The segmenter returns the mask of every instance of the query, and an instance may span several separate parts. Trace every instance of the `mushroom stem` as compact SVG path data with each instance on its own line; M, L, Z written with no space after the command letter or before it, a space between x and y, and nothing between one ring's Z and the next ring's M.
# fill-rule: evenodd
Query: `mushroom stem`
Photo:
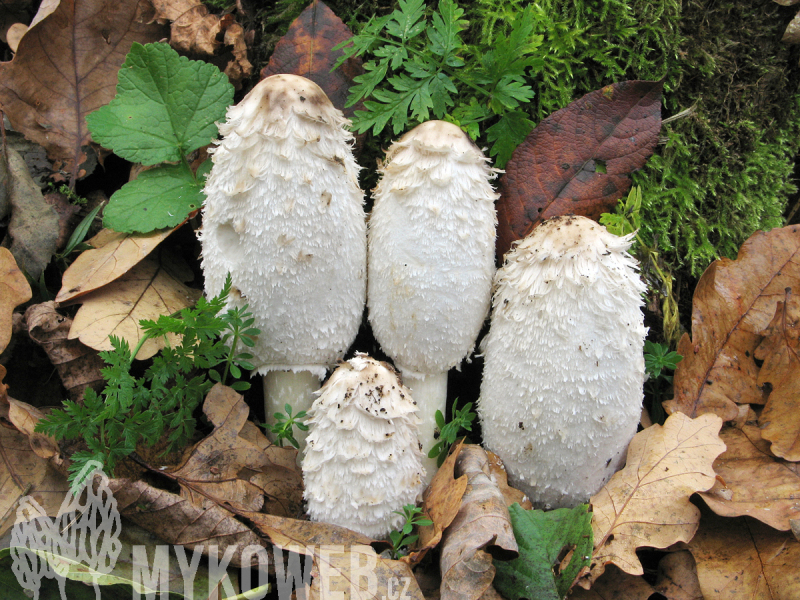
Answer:
M426 471L425 482L429 483L437 469L437 458L428 458L428 453L438 440L438 436L434 436L438 427L435 422L435 414L437 410L441 411L443 416L446 415L446 407L448 371L434 374L423 374L404 371L401 369L403 377L403 383L410 389L412 398L416 404L421 422L418 429L423 456L423 465Z
M263 376L264 388L264 398L266 423L273 426L276 422L274 413L284 413L287 402L292 408L292 415L296 415L302 411L308 411L311 407L315 398L315 393L320 389L321 381L319 377L309 371L294 371L273 370L268 372ZM302 449L304 446L307 433L296 427L292 433ZM275 442L275 435L269 430L267 435L271 442Z

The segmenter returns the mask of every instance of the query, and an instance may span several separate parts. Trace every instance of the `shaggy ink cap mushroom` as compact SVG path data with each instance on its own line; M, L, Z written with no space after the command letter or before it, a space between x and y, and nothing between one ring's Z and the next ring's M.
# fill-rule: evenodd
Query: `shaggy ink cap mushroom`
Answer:
M403 515L394 514L408 504L416 504L424 487L422 459L417 431L418 422L417 408L408 389L402 385L392 367L360 353L336 369L322 388L309 413L308 423L310 427L302 463L307 511L312 520L343 526L375 539L383 538L403 523Z
M643 325L642 296L646 288L637 273L637 261L627 253L633 236L617 237L593 220L575 215L546 220L507 254L504 266L497 272L490 330L483 343L485 362L478 409L485 446L501 458L513 484L527 494L535 505L546 508L571 507L589 500L624 463L626 451L640 420L645 376L643 346L647 330Z
M370 216L368 231L368 315L372 330L383 351L393 359L419 406L421 419L420 438L426 455L434 444L435 411L446 412L447 372L470 354L490 308L497 218L493 202L498 198L490 183L497 173L480 150L458 126L442 121L429 121L418 126L391 145L379 170L382 177L374 191L374 207ZM426 458L427 476L432 477L436 469L436 460Z
M247 304L261 333L251 351L257 372L265 376L265 405L268 422L289 403L296 413L309 408L327 368L337 362L352 343L362 320L366 290L366 229L362 193L356 181L359 169L352 155L353 135L344 128L349 123L314 82L295 75L278 75L262 80L239 104L228 109L226 123L219 125L222 138L210 152L214 163L205 187L207 198L203 211L203 227L198 236L202 244L202 261L207 295L220 291L230 271L234 290L228 304L239 306Z

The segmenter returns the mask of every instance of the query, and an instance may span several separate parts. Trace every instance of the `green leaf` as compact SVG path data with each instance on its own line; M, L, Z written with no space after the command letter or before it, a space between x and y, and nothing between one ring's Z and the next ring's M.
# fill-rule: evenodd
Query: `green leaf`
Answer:
M503 115L498 122L487 129L487 138L490 142L494 142L490 150L491 155L496 156L495 163L496 168L503 168L510 158L514 150L521 143L534 127L534 123L529 119L527 113L520 111L512 111Z
M142 172L137 179L126 184L112 196L104 213L104 226L116 231L129 233L136 232L146 233L157 229L174 227L183 222L190 212L201 207L205 198L203 191L204 182L200 177L194 178L189 168L184 164L166 165L150 170Z
M228 79L215 65L202 61L195 61L182 57L167 44L161 43L142 45L134 43L119 73L116 97L107 105L87 116L87 124L94 140L127 160L148 165L179 161L188 153L207 144L218 136L216 121L224 119L226 108L232 103L234 90Z
M539 510L526 511L516 503L509 508L514 534L518 544L520 554L518 558L510 562L495 561L497 571L493 585L506 598L513 600L524 598L535 598L539 600L562 600L567 594L581 569L590 564L593 542L589 505L584 504L571 509L559 509L547 512ZM564 568L561 563L572 550L572 558Z

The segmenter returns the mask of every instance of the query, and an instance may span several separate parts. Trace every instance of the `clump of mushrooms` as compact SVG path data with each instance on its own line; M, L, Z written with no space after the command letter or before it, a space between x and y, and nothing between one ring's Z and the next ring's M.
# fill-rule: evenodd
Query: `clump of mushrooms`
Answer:
M375 338L400 370L420 409L420 438L426 455L434 444L436 410L446 413L447 370L458 365L472 350L490 307L497 217L493 206L497 196L489 182L496 174L480 150L458 126L442 121L429 121L414 128L390 147L380 171L382 178L374 192L374 205L368 226L368 316ZM436 461L425 459L429 478L436 471Z
M478 408L485 446L501 457L513 484L526 493L534 504L544 508L571 507L589 500L623 464L628 444L635 434L641 413L644 377L643 343L646 335L641 308L645 286L637 274L637 263L627 252L633 236L617 237L589 218L570 216L546 220L508 254L504 266L497 272L490 330L484 341L485 364Z
M396 514L405 504L416 504L422 491L424 470L417 432L418 423L417 408L407 388L401 384L395 372L389 365L375 360L364 354L359 354L336 369L322 388L309 413L309 432L302 462L307 511L312 520L341 525L375 539L384 537L403 522L403 516Z
M354 339L362 319L366 292L366 229L362 193L357 182L358 169L351 151L353 136L344 127L348 122L316 84L296 75L275 75L260 82L239 104L228 109L226 123L219 126L223 138L212 151L214 164L207 180L201 239L206 294L216 294L223 286L227 273L231 274L234 292L228 303L240 306L248 303L261 333L252 351L257 372L265 376L265 407L268 422L289 403L296 413L309 408L326 370L340 359Z

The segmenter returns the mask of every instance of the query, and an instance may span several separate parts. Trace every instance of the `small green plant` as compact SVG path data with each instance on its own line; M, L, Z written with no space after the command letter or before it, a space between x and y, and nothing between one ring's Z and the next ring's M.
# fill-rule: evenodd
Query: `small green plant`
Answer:
M389 538L391 545L390 551L392 558L396 560L406 554L406 549L415 543L420 536L417 534L411 535L414 526L427 526L433 524L431 520L427 518L423 512L422 508L410 504L404 506L402 511L394 511L394 513L402 515L405 520L401 528L390 533Z
M75 251L84 251L92 247L84 243L84 241L93 222L98 213L103 208L103 203L100 203L91 211L87 214L73 231L72 234L63 250L55 255L56 260L66 269L68 258L70 254Z
M87 203L87 199L79 195L66 184L57 185L54 183L50 182L47 187L47 191L61 193L72 205L84 205Z
M662 406L667 390L672 389L673 375L667 375L665 371L674 371L678 363L682 360L682 356L674 351L670 351L667 345L646 340L644 348L645 369L649 379L645 384L646 395L650 400L650 419L655 423L663 424L667 416Z
M462 409L457 408L457 398L453 405L453 418L449 423L445 423L444 416L441 411L437 410L435 414L436 423L439 430L439 435L438 442L429 450L428 458L437 458L437 465L441 466L445 459L451 446L457 439L459 434L462 430L471 432L472 423L475 419L477 415L471 411L473 404L468 402Z
M63 409L55 410L38 423L36 430L59 439L83 438L89 449L72 454L71 476L75 476L90 460L101 462L106 473L111 474L119 461L134 452L140 443L152 446L168 431L169 451L187 443L196 429L193 413L215 382L225 383L227 376L241 377L241 369L253 369L251 354L238 351L239 346L253 346L253 338L261 332L253 326L254 320L247 311L247 307L224 309L231 287L230 275L220 294L209 301L202 297L194 308L186 308L171 316L161 315L157 321L140 321L144 334L132 352L127 341L114 336L110 337L113 350L99 353L107 366L101 370L107 384L100 395L90 388L86 390L83 403L65 401ZM134 358L146 340L169 335L180 337L180 343L173 347L168 344L153 360L143 377L134 377L131 371ZM237 381L230 386L240 392L250 388L249 382Z
M284 406L286 413L277 412L273 414L276 421L275 425L263 424L263 426L271 431L275 436L275 442L278 446L282 446L285 438L294 448L299 448L299 444L293 435L293 427L295 426L302 431L308 431L309 427L301 421L307 416L306 411L299 411L296 415L292 415L292 406L288 403Z
M107 105L88 115L86 120L94 141L114 151L118 156L135 163L157 167L143 172L112 195L104 214L104 226L122 232L146 232L178 225L203 204L203 176L210 169L211 161L205 161L194 173L187 158L190 153L210 143L218 134L216 122L224 120L226 108L232 103L234 90L224 73L212 64L182 57L166 43L142 44L134 43L120 71L116 97Z

